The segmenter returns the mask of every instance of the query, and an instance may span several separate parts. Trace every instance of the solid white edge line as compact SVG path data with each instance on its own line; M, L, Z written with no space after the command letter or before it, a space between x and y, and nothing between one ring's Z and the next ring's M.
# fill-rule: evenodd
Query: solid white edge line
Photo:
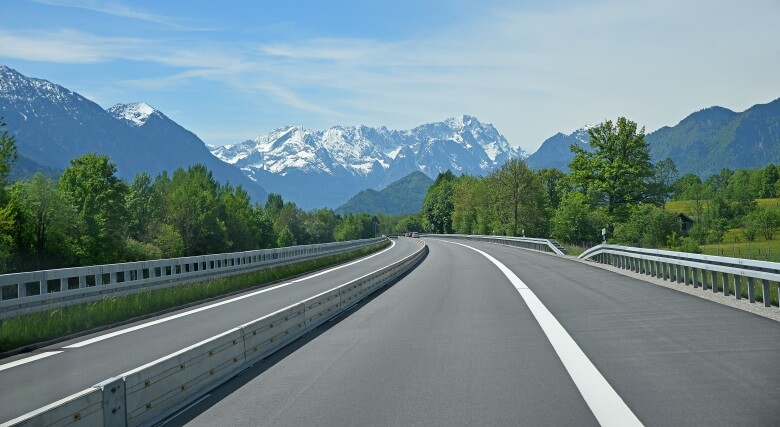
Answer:
M507 267L502 263L484 251L461 243L444 240L449 243L454 243L478 252L494 264L509 280L519 293L529 308L544 332L586 403L599 423L605 426L643 426L641 422L593 364L578 345L554 316L538 298L532 290Z
M49 351L47 352L41 353L1 365L0 366L0 371L12 368L51 356L64 352L62 351Z
M395 241L391 240L391 246L381 251L366 257L357 260L288 282L266 288L226 300L173 315L131 327L105 334L62 347L68 349L78 348L121 335L156 325L220 306L281 288L331 272L340 269L345 268L372 258L392 249L395 245Z
M297 302L248 322L217 335L213 336L191 345L185 348L159 358L119 375L119 377L124 377L141 371L149 367L182 354L192 349L246 327L257 322L275 315L291 308L322 296L344 286L349 283L360 280L364 278L372 275L387 267L382 267L372 272L354 279L301 301Z
M0 423L0 427L12 426L37 415L59 406L65 403L95 391L94 386L78 392L47 405L5 422Z

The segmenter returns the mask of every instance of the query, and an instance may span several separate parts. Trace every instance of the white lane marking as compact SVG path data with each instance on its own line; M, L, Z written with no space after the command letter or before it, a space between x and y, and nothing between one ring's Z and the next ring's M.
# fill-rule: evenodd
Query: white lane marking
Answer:
M124 329L95 337L63 347L69 349L78 348L121 335L187 316L193 314L254 296L288 286L295 283L315 277L340 269L345 268L374 257L392 249L395 246L395 242L391 240L391 246L381 251L361 259L301 278L270 287L205 306L194 309Z
M447 241L476 251L484 256L499 268L517 290L529 308L544 332L585 401L601 425L622 426L642 426L641 422L593 364L554 316L538 298L531 289L508 268L504 264L485 252L470 246L457 242Z
M12 368L32 362L38 360L58 354L64 351L50 351L48 352L42 353L32 356L1 365L0 366L0 371Z
M89 388L78 392L52 403L27 413L16 418L2 423L0 423L0 427L5 427L16 426L20 424L24 421L28 421L32 418L38 415L46 412L51 409L56 408L67 402L71 401L83 396L94 392L95 388L91 387Z

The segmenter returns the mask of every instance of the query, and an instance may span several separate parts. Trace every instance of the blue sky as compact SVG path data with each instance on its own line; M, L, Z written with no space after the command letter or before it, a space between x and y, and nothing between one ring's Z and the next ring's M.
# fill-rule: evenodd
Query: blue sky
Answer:
M780 4L777 0L733 1L608 0L584 2L466 1L185 1L5 0L0 28L0 62L29 76L47 79L76 91L107 108L117 103L145 101L213 145L239 142L292 123L314 129L359 124L404 129L466 113L494 125L514 144L532 153L548 136L623 115L652 130L676 123L691 112L716 104L739 111L780 97Z

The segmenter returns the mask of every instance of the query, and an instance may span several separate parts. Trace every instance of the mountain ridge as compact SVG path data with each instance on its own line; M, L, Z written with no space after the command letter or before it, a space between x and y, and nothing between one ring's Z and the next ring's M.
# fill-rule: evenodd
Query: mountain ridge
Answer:
M238 170L215 158L200 139L146 103L118 104L107 110L77 93L47 80L27 77L7 66L0 66L0 115L4 116L9 134L14 135L19 154L38 164L58 170L66 169L73 158L91 152L108 155L117 166L117 175L129 181L139 172L146 172L153 176L165 170L171 173L180 166L184 168L201 162L208 167L219 182L243 186L256 202L264 202L267 193L260 185L247 178ZM137 115L135 123L124 115L134 108L143 114Z
M373 189L366 189L361 191L335 210L339 214L355 213L384 214L399 214L419 212L421 208L428 189L435 181L420 171L415 171L378 191Z
M420 171L432 178L447 169L459 174L485 175L511 158L524 157L525 153L521 149L513 147L491 124L483 124L473 116L461 115L439 122L427 123L408 130L391 130L386 127L350 126L334 126L324 130L310 130L300 126L287 126L275 129L252 140L214 148L211 152L223 161L237 166L251 178L264 183L271 191L278 192L288 199L304 201L302 207L339 206L361 189L369 188L378 190L414 171Z

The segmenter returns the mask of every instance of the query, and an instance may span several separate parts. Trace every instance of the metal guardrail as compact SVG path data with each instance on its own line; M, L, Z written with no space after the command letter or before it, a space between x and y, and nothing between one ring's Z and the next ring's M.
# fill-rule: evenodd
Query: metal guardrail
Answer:
M362 248L384 240L383 237L371 239L239 252L104 265L16 273L0 275L0 319L12 316L80 303L106 297L124 295L142 291L186 284L207 279L224 277L292 263Z
M560 255L565 255L565 250L557 241L546 239L519 237L497 236L470 235L452 234L425 234L420 236L443 237L453 239L461 239L501 244L554 253Z
M123 374L0 425L1 427L14 426L65 425L76 424L117 427L154 425L274 352L349 308L356 303L404 274L419 263L427 253L428 247L423 243L420 249L413 254L384 268L235 328Z
M748 300L754 304L756 300L756 281L761 281L762 298L765 306L770 307L770 287L773 282L780 293L780 263L669 251L602 244L586 250L578 258L587 259L650 276L694 286L703 290L712 289L713 294L719 292L719 284L725 296L730 296L730 285L733 285L735 299L742 299L742 284L746 285Z

